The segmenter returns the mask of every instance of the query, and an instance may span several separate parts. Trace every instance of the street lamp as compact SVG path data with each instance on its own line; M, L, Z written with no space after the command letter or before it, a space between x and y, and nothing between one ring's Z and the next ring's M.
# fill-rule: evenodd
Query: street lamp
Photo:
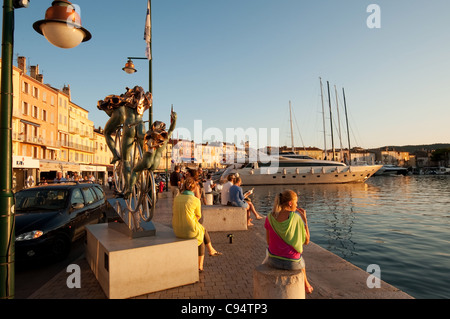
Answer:
M145 57L127 57L128 60L125 65L122 69L124 71L128 74L132 74L138 71L135 69L134 64L132 60L135 59L148 60L149 62L149 92L153 94L152 89L152 59L149 59ZM150 126L152 125L153 121L153 103L152 105L149 109L149 120Z
M44 20L36 21L33 25L35 31L45 36L46 39L52 44L58 47L67 49L68 48L72 48L77 46L82 42L90 40L91 36L90 32L81 26L81 19L79 14L71 3L66 0L58 0L52 2L52 6L47 9Z
M0 299L10 299L14 297L14 258L15 226L14 195L12 191L12 123L13 101L13 57L14 23L14 8L28 7L29 0L3 0L2 46L1 55L2 60L1 77L0 118L0 167L2 171L0 175ZM53 1L52 7L47 10L45 22L35 24L46 30L43 34L52 38L51 43L61 47L68 47L72 46L81 39L78 44L91 38L90 33L81 27L78 13L74 13L75 9L69 1ZM72 29L79 29L83 34L82 38L79 34L77 40L69 40L70 44L67 44L68 37L72 38L78 31L74 30L65 33L51 31L56 25L63 26L65 20L66 25ZM59 36L67 38L61 40ZM61 14L65 9L65 15ZM49 10L51 14L47 17Z
M134 68L134 64L132 60L130 58L125 65L125 67L121 69L124 71L128 74L132 74L138 71Z

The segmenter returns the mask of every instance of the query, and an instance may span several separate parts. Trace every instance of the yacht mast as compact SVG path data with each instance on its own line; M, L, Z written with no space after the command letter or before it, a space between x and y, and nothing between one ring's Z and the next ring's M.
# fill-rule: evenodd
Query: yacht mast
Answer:
M333 129L331 104L330 91L329 85L329 81L327 81L328 93L329 108L330 116L331 135L332 142L333 158L333 162L335 159L335 151L334 142Z
M347 130L348 139L349 159L349 165L351 165L351 160L350 141L350 137L348 121L347 110L345 94L344 87L343 90L343 95L345 111L346 120Z
M321 96L322 106L322 112L323 122L324 140L324 160L327 156L327 151L326 138L326 134L325 117L324 105L323 94L323 90L322 79L320 78L319 77L320 81Z
M292 114L291 105L291 101L289 101L290 120L291 137L292 152L295 154L294 147L294 140L293 131Z
M339 107L337 90L336 85L334 85L335 91L336 100L336 104L338 119L338 127L340 146L340 155L341 161L343 158L343 147L342 142L341 125L340 116Z

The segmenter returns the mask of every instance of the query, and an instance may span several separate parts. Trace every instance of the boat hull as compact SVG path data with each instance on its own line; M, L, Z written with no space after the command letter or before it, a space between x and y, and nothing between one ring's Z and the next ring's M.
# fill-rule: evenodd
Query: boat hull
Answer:
M381 176L386 175L384 176L397 175L406 175L408 174L408 170L407 168L399 167L391 165L384 165L373 175L377 176Z
M382 165L368 165L365 166L331 167L320 167L296 169L268 168L253 169L249 168L236 169L232 169L225 172L223 178L230 173L238 173L242 180L242 185L273 185L318 184L332 184L355 183L363 183L368 179L382 167Z

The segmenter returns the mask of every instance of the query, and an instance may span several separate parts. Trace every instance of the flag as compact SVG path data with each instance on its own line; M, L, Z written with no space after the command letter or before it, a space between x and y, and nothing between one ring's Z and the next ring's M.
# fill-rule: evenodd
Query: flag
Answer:
M144 35L144 39L146 42L146 55L147 59L151 60L152 59L151 52L151 6L150 1L152 0L148 0L147 10L146 19L145 30Z

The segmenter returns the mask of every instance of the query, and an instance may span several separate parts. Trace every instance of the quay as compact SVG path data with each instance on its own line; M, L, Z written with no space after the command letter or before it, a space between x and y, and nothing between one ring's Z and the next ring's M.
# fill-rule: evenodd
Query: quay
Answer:
M229 237L230 232L210 232L211 239L214 247L224 255L211 257L206 253L203 272L199 274L199 282L183 286L139 296L132 299L253 299L253 270L265 259L266 239L264 224L264 219L252 221L255 225L244 231L232 231L233 238L231 244ZM370 274L315 244L311 243L304 247L304 255L308 279L314 288L314 293L306 295L306 299L412 299L414 298L382 280L380 288L369 288L366 283ZM66 283L70 274L64 270L59 273L30 296L29 299L108 299L83 256L74 262L81 268L81 288L68 288ZM153 221L171 227L172 205L172 197L169 192L160 194ZM112 198L112 192L104 188L108 198Z

